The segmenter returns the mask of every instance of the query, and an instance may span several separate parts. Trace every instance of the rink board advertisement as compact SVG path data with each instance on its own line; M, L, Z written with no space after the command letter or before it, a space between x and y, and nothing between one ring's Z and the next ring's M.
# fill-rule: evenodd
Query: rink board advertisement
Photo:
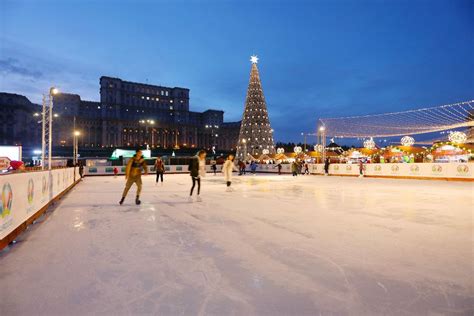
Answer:
M68 168L66 169L58 169L50 171L30 172L4 175L0 176L1 203L0 206L0 241L57 196L74 183L74 168ZM76 179L80 178L77 173Z

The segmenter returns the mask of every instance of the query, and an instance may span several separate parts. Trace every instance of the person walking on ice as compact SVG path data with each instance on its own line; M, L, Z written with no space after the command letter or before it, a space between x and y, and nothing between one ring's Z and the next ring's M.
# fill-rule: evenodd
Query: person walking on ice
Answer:
M227 192L231 192L232 190L231 186L232 178L232 174L234 170L239 171L235 166L234 163L234 157L231 153L231 155L229 155L222 168L222 172L224 175L227 187Z
M162 157L157 157L156 161L155 161L156 179L156 183L157 185L161 177L161 183L163 186L163 177L165 169L165 166L163 160L160 158Z
M138 206L141 202L139 198L142 188L142 178L141 180L142 173L142 169L146 175L148 174L148 170L145 159L143 158L141 149L137 149L136 154L131 158L127 164L125 174L126 184L119 204L122 205L129 190L134 183L137 185L137 190L135 202Z
M364 177L365 166L363 161L361 158L359 161L359 177Z
M206 150L200 150L197 155L197 156L192 158L189 164L188 169L190 173L192 180L192 186L190 191L189 202L193 202L192 196L197 182L197 201L200 202L203 200L200 197L201 182L201 178L205 176L206 172L206 160L205 162L206 154Z

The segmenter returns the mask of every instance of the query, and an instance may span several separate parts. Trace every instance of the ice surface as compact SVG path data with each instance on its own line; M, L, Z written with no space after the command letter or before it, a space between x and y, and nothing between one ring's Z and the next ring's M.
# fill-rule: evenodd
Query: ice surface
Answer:
M153 176L145 177L141 206L134 206L135 186L122 207L118 203L124 184L124 177L88 177L59 202L54 212L39 225L35 225L19 238L18 243L0 255L0 315L81 315L88 314L111 315L135 314L187 315L472 315L474 311L473 263L473 183L454 182L311 176L294 178L290 176L260 175L234 178L234 192L226 192L223 177L209 175L203 182L201 203L187 203L187 196L191 181L188 175L165 175L165 186L155 186Z

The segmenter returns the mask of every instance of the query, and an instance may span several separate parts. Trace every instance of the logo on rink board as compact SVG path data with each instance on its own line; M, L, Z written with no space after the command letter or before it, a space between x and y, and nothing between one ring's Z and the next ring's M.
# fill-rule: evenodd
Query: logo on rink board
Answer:
M397 165L392 165L391 167L391 171L395 173L397 173L399 170L399 166Z
M419 171L419 166L417 165L411 165L410 167L410 171L413 173L418 173Z
M457 169L458 173L467 174L469 171L469 167L466 165L461 165L457 166Z
M32 205L34 198L34 183L33 179L30 178L28 182L27 195L28 204Z
M375 165L374 167L374 171L377 172L381 172L382 170L382 166L380 165Z
M8 182L3 185L2 192L2 202L0 206L0 216L1 218L5 218L7 216L11 213L11 209L13 198L13 194L11 186Z
M346 171L351 171L352 170L352 166L350 165L346 165Z
M435 173L440 173L444 170L443 169L441 165L433 165L432 168L432 172Z

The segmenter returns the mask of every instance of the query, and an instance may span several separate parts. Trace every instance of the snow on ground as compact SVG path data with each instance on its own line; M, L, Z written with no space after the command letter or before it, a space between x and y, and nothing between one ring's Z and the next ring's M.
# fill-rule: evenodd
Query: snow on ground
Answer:
M203 182L202 203L187 203L187 196L191 181L188 175L165 175L165 186L155 186L153 176L145 177L141 206L134 205L134 187L123 206L117 205L125 182L123 177L88 177L60 202L50 216L21 236L17 244L0 255L0 315L80 315L89 314L112 315L135 314L186 315L383 315L470 315L474 314L473 265L473 183L454 182L312 176L300 177L265 175L235 177L234 192L225 192L223 177L209 175Z

